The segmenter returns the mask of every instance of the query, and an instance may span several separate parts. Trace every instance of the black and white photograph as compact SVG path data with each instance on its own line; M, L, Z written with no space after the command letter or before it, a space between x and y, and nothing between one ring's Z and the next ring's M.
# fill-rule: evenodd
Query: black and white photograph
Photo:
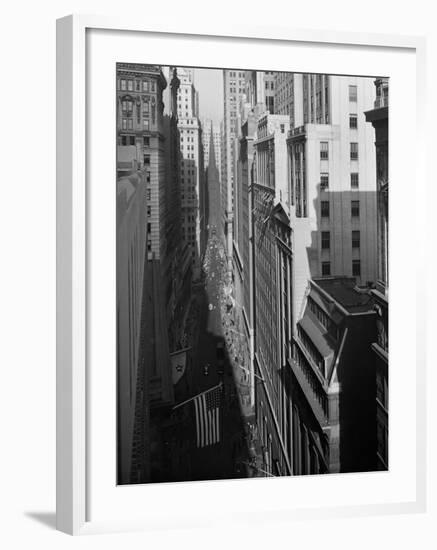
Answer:
M388 126L389 78L379 75L359 76L154 65L124 61L115 66L114 99L116 103L116 259L117 485L129 484L371 472L389 470L388 275Z

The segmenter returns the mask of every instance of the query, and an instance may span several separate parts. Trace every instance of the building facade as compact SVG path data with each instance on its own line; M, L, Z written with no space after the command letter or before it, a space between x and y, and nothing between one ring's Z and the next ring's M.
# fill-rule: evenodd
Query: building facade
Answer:
M271 115L267 113L258 118L256 138L253 144L255 151L255 167L253 183L253 240L254 330L254 366L255 410L259 439L263 452L263 463L260 470L272 475L292 475L291 451L292 445L291 406L283 383L284 368L290 353L292 318L292 273L293 269L292 232L290 225L288 200L287 155L286 140L289 128L289 116Z
M203 162L203 153L202 130L198 114L198 94L193 83L193 71L185 68L179 68L178 73L180 84L177 95L178 125L181 152L180 163L182 222L182 234L184 241L188 243L191 249L193 268L193 279L199 279L200 275L201 258L204 251L206 235L205 202L205 178Z
M372 84L368 79L356 77L341 77L322 75L294 74L292 83L294 99L293 110L289 119L294 122L288 137L291 222L295 237L296 271L294 275L295 303L294 319L299 319L302 313L303 301L309 278L328 276L354 276L360 285L372 285L376 280L376 196L375 159L371 129L365 122L364 113L373 102Z
M376 451L375 370L370 346L375 337L375 320L374 301L369 291L357 288L355 279L346 277L317 278L310 281L304 307L304 314L298 322L296 331L293 337L293 356L289 359L286 377L286 390L293 405L293 471L295 475L376 470Z
M290 123L291 127L294 127L294 73L277 72L275 78L274 101L275 114L286 115L290 116Z
M171 373L170 353L177 344L178 330L180 323L182 289L187 286L187 270L182 270L184 253L181 234L179 230L181 214L181 201L179 167L179 144L177 124L176 99L179 83L176 72L168 75L169 85L161 67L142 64L117 63L117 171L123 182L139 173L144 182L144 193L138 207L142 209L141 220L141 235L135 235L136 245L143 239L145 256L143 280L141 297L134 285L117 289L121 300L124 295L142 305L141 328L130 317L128 325L132 340L139 329L140 351L137 361L137 382L136 395L124 392L120 399L120 414L134 398L136 406L129 411L134 437L130 451L125 451L125 440L122 452L131 453L131 482L143 482L149 475L144 467L145 429L148 416L174 403L174 394ZM139 270L138 259L132 252L129 258L124 258L126 245L117 243L117 266L134 264L134 274ZM164 114L163 95L167 89L169 99L169 112ZM125 387L127 374L120 371L120 387ZM128 476L125 463L122 467L123 480Z
M388 336L388 295L389 291L388 268L388 121L389 83L387 78L375 79L376 96L373 109L366 112L366 120L371 123L375 130L377 193L377 234L378 275L376 286L372 291L375 301L375 310L377 314L377 339L371 346L375 354L376 368L376 379L377 393L376 398L377 420L377 463L378 469L388 469Z
M226 249L228 258L228 268L232 271L233 231L234 207L234 189L236 174L236 156L238 149L237 145L239 108L240 100L245 99L245 71L233 70L223 70L224 97L224 136L223 162L224 168L222 186L223 223Z

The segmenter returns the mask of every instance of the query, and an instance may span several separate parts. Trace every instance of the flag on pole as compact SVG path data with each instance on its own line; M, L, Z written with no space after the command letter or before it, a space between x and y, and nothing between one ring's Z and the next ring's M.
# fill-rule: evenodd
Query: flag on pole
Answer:
M210 390L198 395L194 400L196 423L196 444L198 448L219 443L220 439L220 413L222 398L222 383Z

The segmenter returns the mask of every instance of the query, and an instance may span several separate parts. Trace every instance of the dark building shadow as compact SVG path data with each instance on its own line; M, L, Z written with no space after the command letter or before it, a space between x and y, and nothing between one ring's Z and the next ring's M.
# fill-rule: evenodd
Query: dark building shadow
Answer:
M155 433L153 438L156 443L155 461L152 456L151 482L176 482L227 479L246 477L246 469L241 465L248 461L247 443L244 438L244 422L240 408L237 390L229 355L221 328L221 320L219 303L211 312L208 307L211 297L203 287L196 291L195 298L196 307L194 311L196 318L198 334L193 341L194 352L189 354L186 370L183 376L175 386L175 402L180 403L190 399L202 392L223 383L223 401L220 424L221 434L219 444L209 445L199 449L196 445L196 422L193 402L183 405L179 413L173 415L172 406L161 410L159 420L153 426L153 415L151 425ZM204 375L204 368L208 364L208 374Z

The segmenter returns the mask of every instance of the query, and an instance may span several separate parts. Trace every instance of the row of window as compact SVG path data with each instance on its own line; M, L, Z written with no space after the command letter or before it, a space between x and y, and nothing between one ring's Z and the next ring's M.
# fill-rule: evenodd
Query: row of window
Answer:
M330 231L321 231L321 248L326 250L331 248L330 247ZM358 230L353 230L352 233L351 237L352 248L359 249L360 247L360 231Z
M320 159L323 160L328 160L329 158L329 142L321 141L320 144ZM350 145L350 159L353 160L358 160L358 142L351 142Z
M133 130L133 119L131 118L123 118L122 121L122 130ZM150 128L150 121L147 119L143 119L143 129L145 130L149 130Z
M121 135L121 145L135 145L136 141L135 135L130 135L126 134L128 135ZM143 146L146 147L150 147L150 137L148 136L143 136Z
M140 81L141 80L125 79L119 79L119 89L123 91L134 91L134 86L136 91L151 92L155 92L156 89L155 82L146 80Z
M321 191L325 191L329 190L329 174L327 173L321 173L320 176L320 187ZM350 185L351 189L358 189L359 187L359 173L357 172L352 172L350 175Z
M358 259L354 259L356 260L352 260L352 275L356 277L360 277L361 275L361 261ZM331 262L329 261L322 261L321 266L322 276L331 276Z
M229 92L232 93L237 94L242 94L244 93L244 89L242 88L230 87Z
M329 218L330 216L330 202L326 200L322 200L320 203L320 209L321 217L324 218ZM359 200L352 200L351 203L351 216L352 218L356 218L360 216L360 204Z

